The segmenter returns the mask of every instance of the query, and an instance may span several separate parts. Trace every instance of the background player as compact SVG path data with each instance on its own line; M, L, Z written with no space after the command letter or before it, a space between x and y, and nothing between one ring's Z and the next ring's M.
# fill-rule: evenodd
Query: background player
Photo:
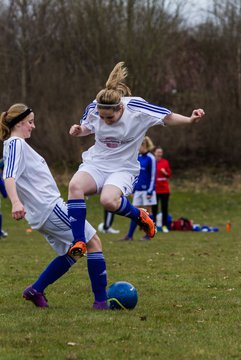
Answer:
M168 207L170 192L170 188L168 179L171 175L171 171L170 166L168 160L163 158L163 149L159 146L155 148L154 154L156 161L156 173L155 186L157 199L157 203L152 206L153 221L156 223L156 221L158 210L158 206L161 202L162 222L162 230L165 234L169 232L168 227Z
M138 160L140 163L140 173L136 184L134 190L133 200L132 204L138 208L143 207L145 208L151 217L152 209L152 205L156 204L155 180L156 168L156 161L154 156L151 152L154 147L152 140L147 136L145 136L140 148L139 153ZM129 230L127 235L120 240L133 240L133 235L138 223L131 219ZM143 240L150 240L150 238L147 234L141 238Z

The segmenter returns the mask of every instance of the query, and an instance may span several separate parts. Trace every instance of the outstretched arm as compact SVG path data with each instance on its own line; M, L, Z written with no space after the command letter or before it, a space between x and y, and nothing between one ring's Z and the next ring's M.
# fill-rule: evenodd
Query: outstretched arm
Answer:
M8 196L12 204L12 215L13 219L19 220L23 218L24 218L26 212L23 205L20 200L17 193L15 179L13 178L9 178L5 179L5 185Z
M86 136L90 134L91 134L91 130L89 129L84 125L79 125L75 124L73 125L72 125L69 131L69 134L73 136L78 137Z
M164 121L165 125L171 126L178 125L187 124L191 124L198 123L205 114L204 110L202 109L195 109L194 111L193 109L192 115L189 117L181 115L182 114L172 113L170 114L165 116Z

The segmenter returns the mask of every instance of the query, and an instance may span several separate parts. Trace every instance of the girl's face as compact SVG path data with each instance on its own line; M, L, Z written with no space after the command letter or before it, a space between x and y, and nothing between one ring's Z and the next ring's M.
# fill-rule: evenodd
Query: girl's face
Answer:
M156 160L160 160L162 158L163 154L163 150L159 148L158 147L155 151L154 155L155 155Z
M123 105L120 105L120 110L116 111L110 108L111 109L100 109L98 110L99 114L99 116L107 125L111 125L117 122L121 117L123 113L124 109Z
M139 153L142 154L148 153L147 152L147 147L145 143L142 143L139 149Z
M34 114L32 111L26 118L21 121L16 125L14 130L14 134L24 139L30 138L31 136L32 130L35 129L34 118Z

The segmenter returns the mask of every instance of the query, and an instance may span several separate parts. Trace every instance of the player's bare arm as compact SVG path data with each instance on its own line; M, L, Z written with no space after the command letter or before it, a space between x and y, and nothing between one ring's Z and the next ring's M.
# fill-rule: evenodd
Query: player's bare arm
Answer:
M81 125L75 124L73 125L72 125L69 131L69 134L75 137L79 137L86 136L92 133L91 132L85 125Z
M195 109L190 117L184 116L180 114L174 113L169 114L165 116L164 121L165 125L171 126L178 125L187 124L191 124L198 123L205 114L204 110L202 109Z
M12 205L12 218L18 220L23 219L25 216L26 212L23 205L20 200L18 196L16 188L15 179L13 178L8 178L4 180L5 184L5 185L7 193Z

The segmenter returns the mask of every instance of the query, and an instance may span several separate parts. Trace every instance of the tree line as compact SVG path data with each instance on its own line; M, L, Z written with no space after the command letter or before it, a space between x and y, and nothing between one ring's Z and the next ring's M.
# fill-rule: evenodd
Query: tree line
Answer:
M68 132L71 125L78 122L86 106L92 101L99 90L103 88L110 72L117 62L124 61L129 71L127 82L133 94L182 114L189 115L194 108L203 107L206 113L205 120L196 126L172 128L153 127L148 133L156 145L161 145L173 165L177 167L200 164L237 166L241 165L241 21L241 0L212 0L212 9L207 15L202 23L189 25L183 15L185 9L182 1L177 2L170 12L170 2L161 0L0 0L0 80L1 86L0 99L1 111L5 111L12 103L23 102L34 109L36 117L36 127L31 140L31 145L41 153L51 165L70 166L80 161L82 151L89 147L94 141L93 136L77 139L69 136Z

